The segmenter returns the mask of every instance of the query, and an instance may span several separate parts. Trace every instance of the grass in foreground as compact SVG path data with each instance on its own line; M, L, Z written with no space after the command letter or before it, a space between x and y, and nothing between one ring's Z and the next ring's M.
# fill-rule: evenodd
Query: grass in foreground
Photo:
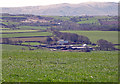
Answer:
M21 50L22 47L19 46L3 45L3 52L2 56L3 58L2 62L3 70L3 81L6 82L52 82L59 82L57 81L64 82L78 82L76 81L83 82L117 82L118 80L118 55L117 51L108 52L104 51L97 51L88 53L82 52L61 52L55 51L41 50L41 49L33 51L26 50L24 51Z

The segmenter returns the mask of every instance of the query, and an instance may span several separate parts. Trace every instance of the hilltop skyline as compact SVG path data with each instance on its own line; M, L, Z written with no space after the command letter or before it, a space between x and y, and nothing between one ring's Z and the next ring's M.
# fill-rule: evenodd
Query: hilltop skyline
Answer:
M1 1L0 2L0 7L18 7L31 6L38 6L42 5L42 6L46 5L59 4L63 3L76 4L88 2L117 2L118 4L119 0L100 0L102 1L98 0L100 1L96 0L81 0L83 1L79 0L51 0L53 1L49 0L3 0Z
M67 3L61 4L52 5L44 6L35 6L19 7L12 7L12 8L10 7L2 8L2 13L18 14L27 14L42 15L50 15L54 16L52 15L61 16L72 16L87 15L117 15L118 13L118 3L112 2L103 2L105 3L95 2L97 3L93 2L95 3L89 3L73 4L65 4Z

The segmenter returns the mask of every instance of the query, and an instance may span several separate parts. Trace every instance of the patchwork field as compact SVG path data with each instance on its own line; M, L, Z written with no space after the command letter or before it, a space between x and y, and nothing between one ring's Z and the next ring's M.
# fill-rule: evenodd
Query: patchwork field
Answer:
M40 45L40 43L36 42L25 42L21 44L30 45Z
M2 63L2 70L3 70L2 74L3 78L2 81L5 82L59 82L57 81L64 82L88 82L117 82L118 80L118 52L116 51L108 52L110 51L96 51L88 53L82 52L62 52L56 51L58 52L51 51L44 49L45 50L38 49L40 50L29 51L26 47L26 50L22 50L20 49L24 47L19 46L7 45L3 45L3 49L2 54L3 54Z
M61 38L58 39L58 37L54 38L56 36L51 33L54 30L58 30L62 32L76 33L77 34L87 36L90 40L91 42L96 43L97 40L102 39L106 40L113 43L113 44L118 44L118 33L116 24L116 20L117 22L116 16L46 16L24 15L9 15L11 14L5 15L3 14L2 20L0 23L1 24L3 28L0 28L1 32L0 37L1 35L0 41L4 40L3 44L0 44L0 46L2 45L2 82L118 82L118 54L119 54L117 50L113 51L99 51L83 52L62 50L51 51L54 50L49 48L43 47L34 47L26 46L26 47L19 44L41 45L40 44L44 45L48 45L51 46L50 41L53 40L57 43L57 39L61 41ZM97 31L93 31L84 31L87 27L88 29L89 30L89 26L91 25L93 24L95 28L92 28ZM107 31L101 31L100 26L104 26L103 30L107 29ZM83 31L79 31L86 25L87 23L87 25ZM25 21L29 21L30 19L30 23L23 22ZM88 46L95 47L97 46L89 45ZM46 32L44 31L48 31L48 27L50 32ZM74 46L82 45L83 44L79 44ZM118 48L118 46L117 45L114 47ZM45 22L43 21L47 21L47 23ZM42 21L44 22L39 22Z
M2 38L15 37L22 37L35 36L51 36L52 34L53 33L45 32L34 32L30 33L20 33L8 34L2 34Z
M63 32L76 33L77 34L87 36L91 41L92 42L96 43L98 41L96 40L102 39L107 40L113 43L118 44L118 33L120 32L116 31L60 31Z
M6 24L4 25L13 24L20 24L17 22L8 22L10 23L6 22L0 22L1 23Z
M88 23L92 24L93 23L97 25L101 25L100 24L96 18L91 18L87 20L85 19L81 19L83 20L77 23L82 24L88 24Z
M12 33L25 32L34 32L39 30L2 30L2 33Z
M0 28L0 30L9 30L11 28Z
M24 42L27 41L39 41L43 42L48 38L46 37L31 37L29 38L11 38L12 41L19 41L20 40Z
M48 28L50 27L42 26L37 26L39 27L33 26L19 26L20 29L40 29L44 30Z

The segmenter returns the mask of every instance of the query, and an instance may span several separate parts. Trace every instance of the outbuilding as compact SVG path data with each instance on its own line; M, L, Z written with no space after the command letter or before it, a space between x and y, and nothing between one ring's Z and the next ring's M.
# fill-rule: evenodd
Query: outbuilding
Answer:
M70 43L68 41L60 40L56 42L60 45L67 44Z

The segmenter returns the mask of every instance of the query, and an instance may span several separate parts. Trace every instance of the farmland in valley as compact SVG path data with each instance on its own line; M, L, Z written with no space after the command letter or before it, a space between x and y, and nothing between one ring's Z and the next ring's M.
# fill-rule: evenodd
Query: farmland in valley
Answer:
M0 29L2 31L0 35L2 35L2 38L0 38L1 43L2 47L2 82L117 82L118 80L118 50L104 51L106 50L94 50L98 47L99 49L99 47L96 43L97 40L103 39L113 43L113 44L117 44L115 47L118 48L118 32L119 29L116 22L117 20L117 16L41 16L18 14L20 15L3 14L3 17L0 17L1 21L0 24L3 28ZM82 35L88 37L92 43L95 43L95 45L90 44L86 45L88 46L96 48L90 51L71 50L73 49L64 50L63 48L57 49L48 48L48 47L61 46L65 46L63 45L58 45L58 41L62 39L63 41L62 35L66 32L70 34L65 34L66 39L71 38L74 40L71 35L75 36ZM76 41L69 41L70 44L66 44L64 45L69 47L68 48L72 46L79 47L83 45L85 41L78 41L78 45ZM56 32L61 33L57 35L54 33ZM41 45L44 46L48 46L46 47L41 47ZM77 40L81 40L82 38L78 39L77 37Z

